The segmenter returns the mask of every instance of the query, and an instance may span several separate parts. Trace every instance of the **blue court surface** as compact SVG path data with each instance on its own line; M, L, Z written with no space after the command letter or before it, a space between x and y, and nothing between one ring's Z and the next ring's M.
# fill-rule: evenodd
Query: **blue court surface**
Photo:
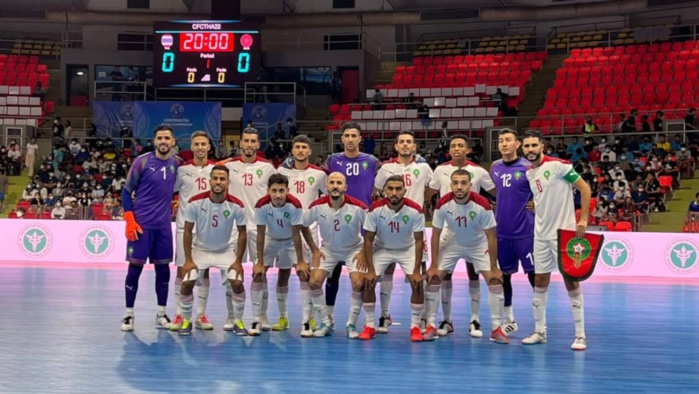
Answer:
M212 286L208 314L216 329L212 332L195 332L192 337L180 338L174 333L154 329L155 306L154 277L151 267L142 276L136 308L136 332L122 334L124 267L38 267L17 265L0 266L0 297L4 318L0 328L0 393L135 393L139 392L278 393L410 393L464 392L487 393L668 393L699 392L699 343L695 329L699 326L699 286L691 283L678 284L643 282L584 283L588 351L578 353L570 350L574 332L568 297L561 282L552 283L548 309L548 344L525 347L518 342L532 330L531 289L522 277L515 282L515 311L520 329L512 336L510 345L498 345L488 342L489 316L484 285L481 315L486 338L470 339L467 330L469 312L467 278L458 276L454 283L456 333L435 342L409 343L409 286L396 273L392 311L395 323L390 332L369 342L345 339L343 326L348 313L349 279L343 276L336 311L338 330L333 337L304 339L300 337L300 302L297 279L292 279L289 308L292 330L280 333L264 333L259 337L236 337L221 330L226 315L222 287ZM273 275L270 282L270 319L276 322L277 312ZM249 328L251 308L248 294L245 318ZM169 314L174 316L174 299L170 296Z

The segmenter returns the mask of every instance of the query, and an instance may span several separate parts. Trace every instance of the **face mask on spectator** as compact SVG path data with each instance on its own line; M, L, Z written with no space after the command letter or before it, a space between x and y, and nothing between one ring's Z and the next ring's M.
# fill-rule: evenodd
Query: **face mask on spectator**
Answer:
M614 209L615 207L615 205L614 204L610 204L609 207L610 209Z
M686 151L686 147L685 149L684 147L680 149L682 152Z
M643 192L645 190L643 188L639 188L638 190L639 192Z
M62 204L60 203L62 202L56 202L56 207L59 207L60 208Z
M101 185L97 185L96 188L98 190L102 189L101 188Z
M22 211L18 211L17 213L17 217L20 218L24 216L24 212Z

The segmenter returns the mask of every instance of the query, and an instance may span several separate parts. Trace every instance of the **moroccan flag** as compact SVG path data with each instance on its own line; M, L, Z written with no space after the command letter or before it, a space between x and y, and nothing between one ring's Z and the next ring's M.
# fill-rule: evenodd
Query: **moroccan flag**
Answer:
M559 269L564 278L573 281L583 281L589 278L595 269L596 263L604 242L604 236L595 234L585 234L585 238L576 238L575 231L558 229L558 244L559 254L558 263Z

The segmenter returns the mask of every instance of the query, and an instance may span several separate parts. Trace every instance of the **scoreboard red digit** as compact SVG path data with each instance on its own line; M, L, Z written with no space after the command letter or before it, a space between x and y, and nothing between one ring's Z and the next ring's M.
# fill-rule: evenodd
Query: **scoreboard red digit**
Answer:
M154 65L153 82L156 87L197 88L206 88L223 87L227 88L242 87L246 81L254 81L260 66L260 55L261 49L259 25L240 21L172 21L168 22L156 22L154 28Z

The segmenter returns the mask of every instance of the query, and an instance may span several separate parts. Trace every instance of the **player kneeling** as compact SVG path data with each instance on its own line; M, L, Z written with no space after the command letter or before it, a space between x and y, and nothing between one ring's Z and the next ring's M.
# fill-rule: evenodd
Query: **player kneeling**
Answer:
M192 327L191 318L194 299L193 288L200 272L212 267L218 267L225 275L233 290L232 300L233 304L234 334L245 337L248 333L242 321L245 303L245 292L243 282L243 270L242 261L245 255L247 238L245 209L241 201L227 193L229 185L229 172L226 167L217 165L211 170L210 181L211 191L197 195L190 200L185 213L184 245L185 261L183 268L184 275L180 298L180 305L182 309L183 322L177 334L184 336L191 335ZM238 229L237 245L231 241L234 225ZM196 227L196 234L192 233Z
M404 198L406 191L404 178L400 175L394 175L387 178L383 190L385 198L374 203L364 223L364 247L368 272L365 279L364 308L367 317L367 324L359 339L368 340L375 336L376 330L368 322L375 320L374 314L376 278L381 276L389 265L398 263L411 284L411 321L410 338L415 342L424 340L419 327L424 303L424 295L420 270L423 256L424 216L421 207L414 201Z

